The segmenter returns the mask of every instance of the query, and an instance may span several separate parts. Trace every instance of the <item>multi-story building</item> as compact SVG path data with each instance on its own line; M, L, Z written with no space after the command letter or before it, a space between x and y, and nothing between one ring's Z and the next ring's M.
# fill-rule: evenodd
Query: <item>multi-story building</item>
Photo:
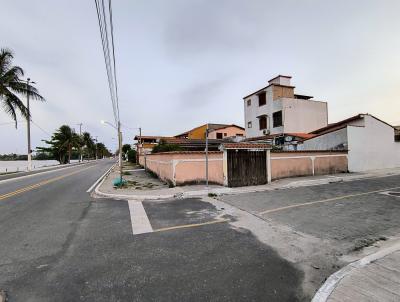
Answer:
M179 134L175 136L176 138L199 139L206 139L206 131L208 127L208 138L213 139L222 139L236 137L243 137L245 133L245 129L244 128L234 124L222 124L208 123L197 127L183 133Z
M268 85L244 97L245 129L247 138L289 133L308 133L314 130L327 126L328 122L328 115L327 102L313 100L311 96L302 95L294 93L294 86L291 85L291 77L280 75L268 81Z

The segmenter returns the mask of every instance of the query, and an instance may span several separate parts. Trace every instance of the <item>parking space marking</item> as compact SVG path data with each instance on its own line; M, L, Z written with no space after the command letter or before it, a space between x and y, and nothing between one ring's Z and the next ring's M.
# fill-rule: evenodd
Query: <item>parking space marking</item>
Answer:
M214 224L227 222L231 220L228 219L220 219L216 220L202 223L193 224L181 225L169 227L157 229L154 230L154 232L161 232L178 229L188 228L199 227L201 226Z
M286 206L268 210L262 211L258 213L258 215L262 215L272 213L289 209L318 204L334 201L340 200L348 198L366 195L388 191L398 189L400 189L400 187L396 187L392 188L387 188L379 190L372 191L361 193L346 195L327 199L309 202L298 204Z
M129 200L128 202L130 214L132 229L132 231L134 235L153 232L153 229L151 225L145 210L142 203L137 201Z

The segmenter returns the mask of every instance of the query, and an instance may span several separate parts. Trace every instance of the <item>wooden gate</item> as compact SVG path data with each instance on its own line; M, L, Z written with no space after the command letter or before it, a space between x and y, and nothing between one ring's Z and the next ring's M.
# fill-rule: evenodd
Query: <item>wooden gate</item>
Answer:
M266 184L268 180L267 175L266 154L267 150L258 150L230 149L227 150L228 180L228 186L231 187L246 186Z

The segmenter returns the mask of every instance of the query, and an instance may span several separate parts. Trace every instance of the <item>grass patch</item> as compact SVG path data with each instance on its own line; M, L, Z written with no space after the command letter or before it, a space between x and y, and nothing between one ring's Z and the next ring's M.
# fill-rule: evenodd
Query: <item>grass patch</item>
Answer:
M385 241L388 239L384 236L379 236L381 237L364 238L355 240L355 244L353 248L353 251L359 251L364 248L371 246L377 242L378 241Z
M132 175L131 172L125 171L121 174L126 175Z
M217 194L213 193L208 193L208 197L215 198L213 197L217 197Z

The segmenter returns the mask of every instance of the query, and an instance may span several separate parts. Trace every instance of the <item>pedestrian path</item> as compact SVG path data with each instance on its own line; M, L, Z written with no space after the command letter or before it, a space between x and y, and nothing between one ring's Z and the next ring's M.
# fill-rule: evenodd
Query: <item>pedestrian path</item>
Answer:
M382 302L391 301L400 301L400 251L397 251L365 266L354 270L348 275L343 278L333 291L327 301L331 302L335 302L339 301L343 302L350 301L377 301Z

